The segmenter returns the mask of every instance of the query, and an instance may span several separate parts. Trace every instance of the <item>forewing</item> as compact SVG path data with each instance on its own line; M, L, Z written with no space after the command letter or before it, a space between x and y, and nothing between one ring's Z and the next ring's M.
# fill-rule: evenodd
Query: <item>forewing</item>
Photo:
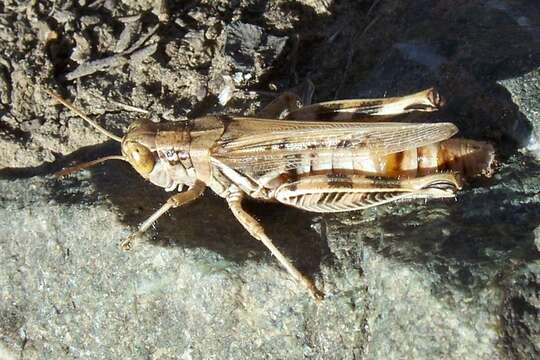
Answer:
M332 153L333 158L342 154L358 156L386 155L448 139L458 131L452 123L424 124L394 123L315 122L271 120L252 118L232 118L212 155L215 159L241 171L252 173L268 172L277 169L289 170L294 168L308 157L321 152Z

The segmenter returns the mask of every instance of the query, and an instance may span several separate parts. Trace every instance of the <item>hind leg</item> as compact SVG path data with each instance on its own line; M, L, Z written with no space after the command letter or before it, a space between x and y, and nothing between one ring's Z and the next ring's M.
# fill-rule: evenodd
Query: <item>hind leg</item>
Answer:
M314 104L297 109L289 113L286 118L292 120L329 120L342 121L355 120L374 121L383 120L389 117L415 111L429 112L436 111L444 105L444 101L436 89L431 88L416 93L399 97L364 99L356 99L332 101Z

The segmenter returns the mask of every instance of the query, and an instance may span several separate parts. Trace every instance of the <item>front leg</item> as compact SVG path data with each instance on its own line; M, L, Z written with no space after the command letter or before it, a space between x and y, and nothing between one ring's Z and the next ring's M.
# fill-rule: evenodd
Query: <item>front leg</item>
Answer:
M313 297L318 301L322 300L324 298L324 294L319 290L317 288L313 282L302 274L291 262L288 258L283 255L275 246L269 237L265 233L263 227L250 215L243 209L241 204L244 194L240 189L234 189L227 198L228 205L237 219L252 236L262 242L271 252L285 268L293 278L305 286Z
M205 186L204 182L196 181L187 191L176 194L170 197L165 204L164 204L146 220L140 225L138 230L127 237L120 245L121 249L126 251L132 249L141 238L142 234L165 213L172 208L175 208L188 203L196 199L204 192Z

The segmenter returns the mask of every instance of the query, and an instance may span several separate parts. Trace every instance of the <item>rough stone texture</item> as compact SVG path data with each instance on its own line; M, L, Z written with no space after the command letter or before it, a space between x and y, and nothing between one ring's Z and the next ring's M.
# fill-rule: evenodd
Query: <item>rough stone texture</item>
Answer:
M537 96L532 96L529 94L536 94L540 92L540 68L537 68L532 71L521 76L509 79L498 81L503 86L510 92L513 101L517 106L519 110L526 118L530 120L533 130L530 137L526 143L527 147L535 157L540 158L540 100Z
M538 358L540 355L540 323L539 319L540 305L540 289L539 284L540 262L535 261L520 269L508 280L508 285L505 293L503 318L504 324L504 342L505 348L509 355L514 358Z
M540 166L538 160L540 37L540 5L527 0L453 1L341 1L305 0L160 2L144 1L52 2L41 0L24 3L6 0L0 6L0 242L0 358L45 359L55 358L216 359L302 358L529 359L540 357ZM307 77L315 83L315 101L366 96L399 95L436 85L449 100L444 112L406 119L413 121L455 121L464 136L494 142L501 165L493 179L474 181L458 194L456 201L393 204L362 212L319 216L276 205L250 204L250 210L260 219L277 245L324 289L328 298L318 306L280 268L266 250L237 225L223 201L212 194L161 219L146 244L130 255L117 250L117 244L167 198L164 192L144 182L127 164L111 162L60 181L50 174L67 165L118 152L118 147L53 103L41 89L54 86L110 130L120 134L135 117L174 120L220 112L251 114L269 99L267 92L294 87ZM87 75L67 82L66 75L90 62ZM149 113L130 112L133 106Z

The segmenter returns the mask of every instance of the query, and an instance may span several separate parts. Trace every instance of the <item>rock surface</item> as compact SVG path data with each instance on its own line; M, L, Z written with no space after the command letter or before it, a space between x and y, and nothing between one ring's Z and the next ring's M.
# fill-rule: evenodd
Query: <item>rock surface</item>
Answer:
M313 0L157 2L143 1L53 2L38 0L26 4L6 0L0 7L0 235L0 359L109 358L157 359L362 358L528 359L540 357L540 164L538 160L540 37L540 5L526 0L454 1L331 1ZM316 84L315 101L360 97L400 95L432 86L439 87L449 102L443 112L413 121L454 121L466 137L494 142L501 164L493 179L471 182L454 201L394 204L361 212L320 216L274 205L250 204L250 210L260 219L279 248L324 289L328 298L318 306L290 279L263 247L249 236L233 218L224 202L208 191L202 199L162 218L146 242L130 255L119 251L116 245L167 198L165 193L140 179L128 165L111 162L59 181L51 174L64 166L119 152L119 148L53 103L42 90L53 86L118 135L138 116L174 120L221 112L251 114L270 99L267 92L292 88L308 77Z

